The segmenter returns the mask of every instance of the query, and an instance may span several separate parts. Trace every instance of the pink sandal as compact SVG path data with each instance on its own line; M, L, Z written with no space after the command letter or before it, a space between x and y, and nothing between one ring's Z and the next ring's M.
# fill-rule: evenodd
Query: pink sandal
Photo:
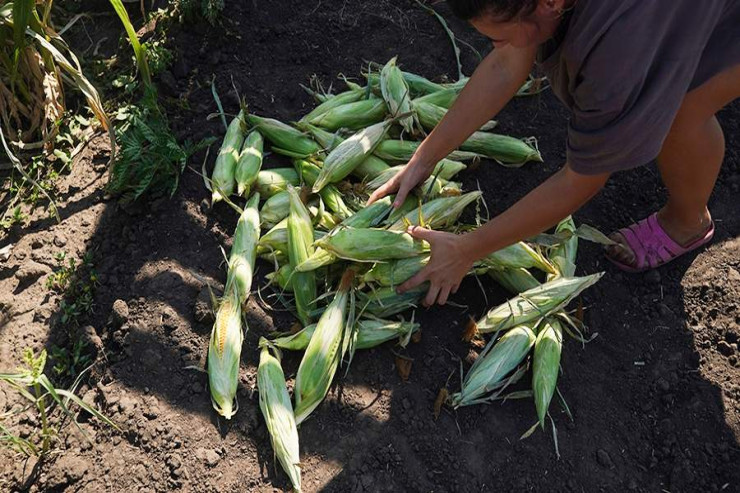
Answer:
M646 271L663 265L682 255L698 248L710 242L714 235L715 227L713 221L705 234L685 247L678 244L672 239L668 235L658 222L657 215L654 213L649 217L618 231L624 238L636 257L634 265L629 265L616 260L607 255L607 259L624 271L633 273Z

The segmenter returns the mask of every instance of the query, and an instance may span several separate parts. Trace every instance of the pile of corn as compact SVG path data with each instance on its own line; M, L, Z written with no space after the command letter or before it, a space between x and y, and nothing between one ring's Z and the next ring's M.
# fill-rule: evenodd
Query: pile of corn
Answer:
M243 317L256 255L273 267L267 278L279 297L293 312L303 328L294 333L262 338L258 382L261 408L271 436L274 451L296 490L301 490L297 427L322 403L339 368L348 366L356 352L393 340L404 347L420 327L398 315L416 307L425 293L426 285L399 295L395 288L423 268L429 260L429 245L405 233L410 224L458 233L476 227L459 221L464 212L476 208L482 194L478 191L465 192L455 178L472 160L489 159L511 167L542 159L532 139L519 139L489 132L497 123L489 122L449 156L438 163L432 175L397 209L391 209L391 196L365 207L366 197L392 177L413 154L421 139L438 124L464 84L438 84L399 69L395 59L365 74L365 86L346 81L348 89L334 96L311 91L320 104L297 122L288 124L242 110L229 126L209 181L213 203L223 200L232 205L237 195L248 200L240 219L230 256L226 291L219 304L207 363L214 408L227 419L235 413L240 351L246 326ZM534 346L534 395L540 416L544 416L555 387L562 337L562 320L572 321L562 308L597 277L573 278L576 241L575 236L547 250L522 242L495 253L476 264L471 274L488 274L519 296L486 314L475 327L479 333L495 333L483 354L468 372L460 392L450 396L449 403L456 408L497 397L506 386L521 377L526 356ZM280 350L304 351L296 376L291 400L280 364ZM292 167L264 167L266 141L272 153L282 155Z

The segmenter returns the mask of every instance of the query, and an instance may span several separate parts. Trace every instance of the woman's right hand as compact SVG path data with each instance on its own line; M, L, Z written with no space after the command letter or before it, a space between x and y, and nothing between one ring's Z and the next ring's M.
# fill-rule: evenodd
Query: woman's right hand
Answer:
M392 178L382 186L377 189L369 198L367 204L368 205L392 193L397 192L393 205L394 208L401 207L410 191L418 185L424 182L431 174L434 167L421 159L415 154L407 164Z

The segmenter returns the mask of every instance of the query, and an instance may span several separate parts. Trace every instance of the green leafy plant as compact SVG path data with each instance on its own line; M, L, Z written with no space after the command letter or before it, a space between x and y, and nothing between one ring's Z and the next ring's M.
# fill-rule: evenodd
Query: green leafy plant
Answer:
M72 327L78 327L82 318L90 314L93 310L94 292L98 282L97 274L93 266L91 253L87 252L83 257L79 268L76 261L73 257L67 258L66 252L61 252L54 256L59 267L46 279L46 287L51 290L63 295L59 307L61 311L60 323Z
M192 20L203 17L210 23L214 25L224 8L224 0L175 0L174 5L176 11L182 20Z
M112 421L90 405L84 402L75 393L85 372L81 373L69 389L56 388L44 373L48 353L44 349L36 357L31 349L26 348L23 354L23 366L18 368L15 373L0 373L0 381L5 382L26 401L26 405L0 416L0 443L24 455L43 456L49 453L61 427L68 418L89 441L88 436L80 426L72 409L72 405L84 410L102 422L116 429L119 429ZM12 432L9 426L5 425L14 415L34 410L39 415L40 427L27 438L23 438Z
M51 359L54 364L52 370L56 379L60 381L66 381L69 379L73 379L92 363L92 359L89 352L89 348L83 340L78 339L73 343L71 348L60 347L55 345L51 347Z

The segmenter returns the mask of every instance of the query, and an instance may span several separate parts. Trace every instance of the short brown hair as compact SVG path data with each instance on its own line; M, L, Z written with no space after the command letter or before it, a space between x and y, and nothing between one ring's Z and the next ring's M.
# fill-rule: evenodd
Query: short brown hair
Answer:
M469 20L479 17L484 14L492 14L505 20L509 20L519 15L528 15L532 13L536 10L538 4L538 0L447 0L447 3L450 7L454 15L464 20Z

